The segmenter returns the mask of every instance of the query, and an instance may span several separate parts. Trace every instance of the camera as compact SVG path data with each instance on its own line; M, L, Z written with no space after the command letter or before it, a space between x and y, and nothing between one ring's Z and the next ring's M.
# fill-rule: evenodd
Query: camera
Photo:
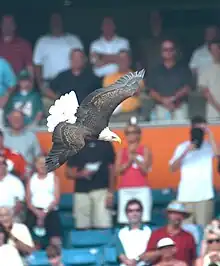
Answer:
M203 142L205 133L204 134L204 130L200 128L192 128L190 134L191 132L191 141L194 145L195 143L196 149L199 149L201 146Z

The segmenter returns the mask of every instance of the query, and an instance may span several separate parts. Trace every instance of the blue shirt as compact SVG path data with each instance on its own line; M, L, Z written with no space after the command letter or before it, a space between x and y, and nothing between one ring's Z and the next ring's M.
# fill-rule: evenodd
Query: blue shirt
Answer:
M5 59L0 57L0 96L4 96L8 89L9 88L14 87L16 84L16 76L10 64Z

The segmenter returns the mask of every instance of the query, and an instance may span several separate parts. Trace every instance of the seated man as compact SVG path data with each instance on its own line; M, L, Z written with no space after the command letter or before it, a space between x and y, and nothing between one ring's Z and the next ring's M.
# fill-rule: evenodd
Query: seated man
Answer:
M163 61L163 63L152 70L147 77L147 86L150 91L150 96L154 99L156 103L155 112L155 118L158 120L164 120L169 119L180 120L187 119L188 115L187 109L187 105L185 101L191 89L192 85L192 76L190 70L186 67L179 63L177 63L176 56L176 48L174 42L170 40L166 40L162 42L161 49L161 54Z
M32 173L30 172L32 172L35 159L41 154L41 148L38 140L36 135L30 130L26 129L24 123L24 116L22 112L18 110L13 110L8 116L8 121L10 126L4 133L4 142L6 146L7 147L18 152L26 159L27 165L26 170L27 175Z
M176 259L175 257L177 250L175 242L170 238L163 238L157 242L157 249L159 250L161 254L161 257L160 262L155 266L165 266L169 265L176 266L187 266L187 264L183 261Z
M161 256L162 255L160 251L157 247L159 241L163 238L171 238L175 243L177 249L175 257L179 260L184 262L188 265L193 265L196 258L196 246L194 238L191 234L187 232L182 229L182 224L184 220L190 216L190 213L186 210L185 206L177 201L173 201L168 205L167 210L168 224L165 226L156 230L152 233L149 241L147 246L146 253L142 257L144 260L156 263L160 262Z
M151 235L151 230L148 226L144 226L141 222L143 210L143 207L140 201L133 199L128 202L125 209L126 213L129 223L129 225L119 230L119 232L117 236L117 240L116 245L117 256L122 266L129 265L135 265L140 266L146 264L141 260L141 256L145 250Z
M27 164L26 161L22 155L15 151L4 146L4 135L2 131L0 129L0 156L1 156L5 157L7 164L8 172L9 172L20 178L22 180L24 180L26 177L26 168Z
M40 95L34 88L31 74L27 71L23 69L18 76L18 90L10 97L8 102L4 111L5 113L6 123L7 121L7 116L14 110L19 110L23 113L25 126L38 125L41 120L43 116L43 106Z
M8 244L14 247L18 250L21 255L23 259L27 256L31 254L35 249L35 248L30 232L25 224L21 223L18 223L14 221L13 212L11 209L5 207L1 207L0 210L0 224L1 226L8 235L7 244Z
M24 265L21 257L17 249L13 246L7 243L8 239L8 234L1 225L0 227L0 258L1 266L12 266L10 265L17 266L22 266Z

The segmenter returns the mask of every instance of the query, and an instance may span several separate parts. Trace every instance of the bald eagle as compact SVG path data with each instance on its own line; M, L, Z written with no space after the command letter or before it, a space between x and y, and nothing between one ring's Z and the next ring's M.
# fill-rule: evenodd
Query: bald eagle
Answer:
M113 84L106 88L97 89L86 97L79 106L75 92L73 91L68 94L61 96L49 110L50 115L48 116L47 121L48 131L53 132L52 139L53 145L46 159L46 166L47 172L53 171L65 163L69 157L78 153L84 146L87 139L97 139L107 141L113 141L122 142L118 135L111 131L108 126L110 118L116 107L126 99L135 95L140 91L140 83L145 75L145 70L140 70L142 71L133 73L131 72L121 78Z

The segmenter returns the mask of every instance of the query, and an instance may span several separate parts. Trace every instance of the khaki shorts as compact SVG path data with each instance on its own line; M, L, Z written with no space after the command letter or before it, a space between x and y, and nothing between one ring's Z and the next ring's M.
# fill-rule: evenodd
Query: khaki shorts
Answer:
M214 210L214 202L211 198L211 200L207 200L198 202L183 202L183 203L188 211L189 211L193 214L190 217L185 220L184 219L184 223L194 224L199 224L203 226L205 226L210 223L213 218Z
M77 229L96 228L111 228L112 226L112 218L111 211L107 209L105 205L108 191L107 189L98 189L100 190L95 190L88 193L75 193L74 196L74 211L73 215L75 219Z

